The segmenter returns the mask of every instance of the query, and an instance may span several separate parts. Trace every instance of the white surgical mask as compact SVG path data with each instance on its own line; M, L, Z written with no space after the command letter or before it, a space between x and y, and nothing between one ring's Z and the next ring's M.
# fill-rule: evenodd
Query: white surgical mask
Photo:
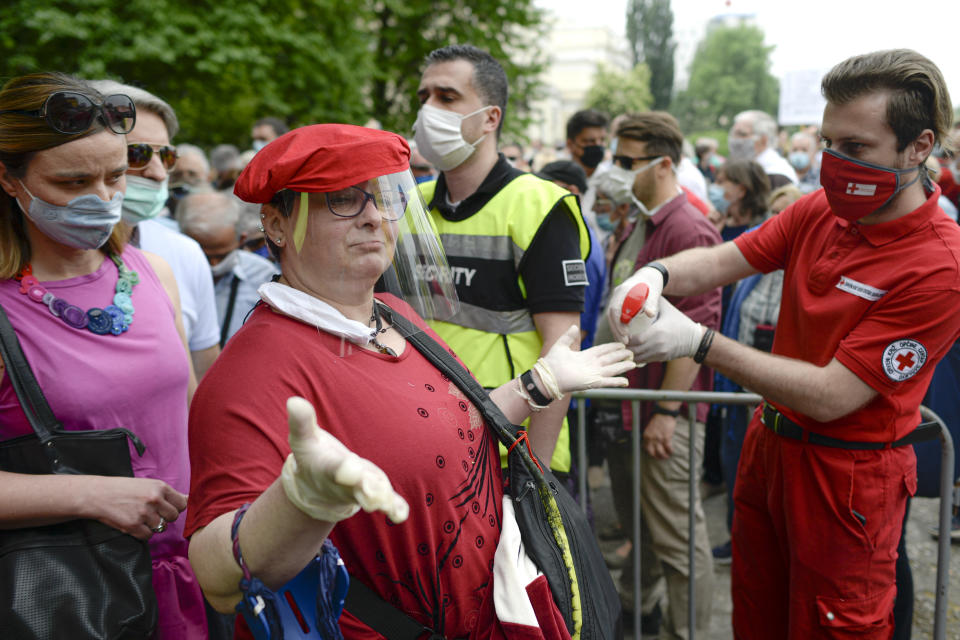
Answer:
M32 199L29 207L25 209L27 216L43 234L60 243L77 249L95 249L101 247L109 238L114 226L120 221L124 193L117 191L110 201L104 201L94 194L81 195L69 201L65 206L53 205L33 195L21 181L21 185Z
M213 278L218 279L228 274L237 266L239 261L238 254L238 250L234 250L229 253L215 265L210 266Z
M168 198L168 179L166 178L161 182L135 175L128 175L126 179L126 191L122 208L123 220L131 225L135 225L142 221L154 218L163 210Z
M609 170L609 178L613 191L609 194L615 202L631 201L639 210L639 212L645 216L649 216L649 211L643 202L636 198L633 192L633 186L637 176L655 166L663 161L664 157L662 156L650 162L646 165L636 170L627 170L617 165L612 166Z
M753 136L746 138L736 138L732 137L728 140L729 154L730 159L737 160L751 160L755 157L754 138Z
M421 107L414 125L414 138L419 151L427 161L442 171L451 170L459 166L469 158L486 135L471 143L467 142L462 136L461 125L463 120L491 108L490 104L466 115L424 104Z

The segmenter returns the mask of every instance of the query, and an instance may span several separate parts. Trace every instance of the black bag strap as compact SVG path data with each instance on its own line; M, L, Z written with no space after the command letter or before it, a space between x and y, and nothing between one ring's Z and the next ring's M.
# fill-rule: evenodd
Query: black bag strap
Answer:
M41 442L46 442L52 438L55 432L62 430L62 426L52 412L25 356L15 332L2 306L0 306L0 352L6 365L7 373L24 412L31 426Z
M506 446L511 447L517 443L518 428L512 424L490 398L487 392L473 377L447 350L420 328L379 301L375 300L381 313L393 327L439 370L452 380L479 410L498 437ZM352 615L389 640L414 640L425 633L430 633L430 640L441 638L438 634L418 623L403 612L381 598L371 589L351 575L351 581L344 607ZM522 447L516 447L524 463L532 471L536 464Z
M459 363L446 349L424 331L380 301L376 300L382 315L432 364L454 382L457 386L480 411L486 422L493 430L501 443L508 449L508 453L516 452L529 473L546 489L547 483L543 466L535 456L527 441L527 447L515 446L521 441L527 439L526 433L521 435L520 429L509 421L500 409L490 398L487 390L482 387L464 366Z
M239 279L236 274L231 274L232 280L230 286L230 291L221 332L219 345L222 350L229 335L229 329L233 314L237 296L239 283Z
M482 387L463 365L458 362L447 350L425 332L401 315L392 310L384 304L377 301L384 316L411 344L439 370L450 378L479 410L488 423L492 426L501 442L508 447L514 444L517 439L518 428L510 422L489 396L487 390Z
M373 630L390 640L415 640L427 632L433 639L435 635L431 629L422 625L394 606L384 600L375 592L351 573L349 587L344 604L345 610Z

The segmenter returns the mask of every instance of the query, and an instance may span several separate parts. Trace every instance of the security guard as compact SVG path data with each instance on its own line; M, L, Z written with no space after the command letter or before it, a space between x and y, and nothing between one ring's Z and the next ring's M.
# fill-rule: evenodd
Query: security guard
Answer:
M496 150L508 94L506 76L500 64L485 51L466 45L452 45L431 52L418 89L421 107L414 126L416 145L423 156L442 172L436 182L420 185L441 237L461 304L459 312L447 321L434 321L433 327L487 388L497 387L531 366L571 325L578 324L587 282L584 261L591 247L576 197L552 183L512 168ZM568 402L557 402L530 418L529 439L540 458L550 458L554 471L570 471L569 437L564 418Z

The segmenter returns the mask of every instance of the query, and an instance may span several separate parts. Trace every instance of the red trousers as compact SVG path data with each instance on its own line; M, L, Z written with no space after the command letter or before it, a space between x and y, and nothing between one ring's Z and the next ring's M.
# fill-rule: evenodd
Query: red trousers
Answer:
M895 564L907 497L916 491L916 461L912 446L877 451L830 448L781 437L763 425L756 412L747 432L739 464L734 495L732 587L734 636L744 640L806 640L818 638L890 639L893 629L893 606L896 593Z

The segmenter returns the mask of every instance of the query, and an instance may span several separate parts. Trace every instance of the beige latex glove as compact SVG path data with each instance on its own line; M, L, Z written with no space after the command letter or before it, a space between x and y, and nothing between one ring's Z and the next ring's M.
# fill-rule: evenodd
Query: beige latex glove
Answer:
M318 426L313 406L306 399L294 396L288 399L287 404L291 452L283 467L280 480L290 502L312 518L334 523L352 516L361 508L367 512L382 511L395 523L403 522L408 516L409 508L405 500L394 491L385 473L373 463L354 454L336 438Z
M620 375L635 368L632 353L621 343L609 343L595 346L583 351L575 350L571 348L579 336L579 328L574 324L554 344L542 360L554 375L561 394L565 394L569 392L595 388L626 387L628 380Z
M612 291L606 311L607 319L614 337L626 344L630 334L628 326L620 322L620 317L622 306L627 295L634 286L640 283L646 283L649 288L649 294L640 313L652 319L657 317L663 286L663 277L659 270L648 267L642 267Z
M626 346L632 351L637 362L664 362L683 357L694 357L706 330L704 326L691 320L667 300L661 299L659 314L649 327L641 333L631 335Z

